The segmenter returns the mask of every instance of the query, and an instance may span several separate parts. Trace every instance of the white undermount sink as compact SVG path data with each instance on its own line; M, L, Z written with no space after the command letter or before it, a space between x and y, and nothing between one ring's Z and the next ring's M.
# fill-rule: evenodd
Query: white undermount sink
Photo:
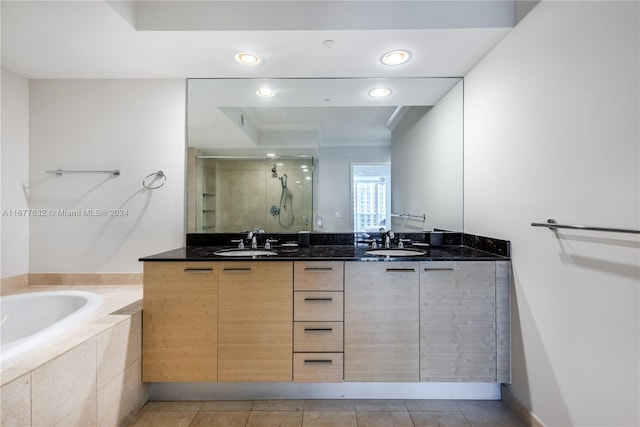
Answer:
M427 252L419 250L406 248L400 248L386 249L382 248L380 249L371 249L366 251L365 255L383 256L392 257L401 257L422 256Z
M214 252L214 255L220 256L235 257L245 257L266 256L270 256L277 255L277 252L271 250L259 249L241 249L227 249L221 250Z

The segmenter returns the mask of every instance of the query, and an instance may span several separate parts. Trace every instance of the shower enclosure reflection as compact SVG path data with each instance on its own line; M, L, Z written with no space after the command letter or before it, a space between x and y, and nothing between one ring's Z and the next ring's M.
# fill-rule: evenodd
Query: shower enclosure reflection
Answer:
M313 158L285 158L271 159L249 158L222 158L211 156L196 156L195 173L195 232L235 232L259 228L274 232L285 232L310 231L313 211Z

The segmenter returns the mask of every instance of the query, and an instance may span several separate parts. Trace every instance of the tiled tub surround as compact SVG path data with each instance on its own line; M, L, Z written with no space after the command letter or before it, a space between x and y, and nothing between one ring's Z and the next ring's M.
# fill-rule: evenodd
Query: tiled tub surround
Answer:
M141 382L141 315L142 285L123 285L115 286L103 285L99 286L74 286L73 289L94 292L103 296L103 305L94 316L70 332L11 360L1 366L1 413L0 426L58 426L71 427L108 426L113 427L123 425L147 400L147 386ZM61 286L31 286L20 292L34 292L50 290L60 290Z

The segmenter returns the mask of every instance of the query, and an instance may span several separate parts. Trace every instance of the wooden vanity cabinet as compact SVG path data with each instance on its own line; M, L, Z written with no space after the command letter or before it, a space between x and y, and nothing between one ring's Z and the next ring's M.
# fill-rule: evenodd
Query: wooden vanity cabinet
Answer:
M496 297L496 263L479 261L449 262L420 262L420 380L436 382L497 382Z
M218 269L216 263L202 262L144 262L143 310L143 354L142 379L147 382L217 381L217 343Z
M219 274L218 353L218 380L233 382L292 381L293 313L293 262L221 262Z
M419 382L419 262L345 262L345 320L344 379L351 382Z

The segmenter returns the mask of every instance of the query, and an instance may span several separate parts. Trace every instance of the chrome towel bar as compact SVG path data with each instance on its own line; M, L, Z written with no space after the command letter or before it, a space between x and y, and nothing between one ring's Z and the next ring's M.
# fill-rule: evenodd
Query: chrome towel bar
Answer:
M640 234L640 229L626 228L595 227L595 226L570 225L558 224L555 219L548 219L546 223L531 223L531 227L546 227L552 230L563 229L570 229L592 231L614 232L619 233L623 233Z
M110 174L117 177L121 174L119 169L109 170L66 170L58 169L56 170L49 170L45 172L48 174L54 174L57 176L61 176L64 174Z
M412 219L418 219L424 221L422 222L426 221L426 214L420 215L416 215L405 213L400 214L396 213L392 213L391 216L394 217L400 217Z

